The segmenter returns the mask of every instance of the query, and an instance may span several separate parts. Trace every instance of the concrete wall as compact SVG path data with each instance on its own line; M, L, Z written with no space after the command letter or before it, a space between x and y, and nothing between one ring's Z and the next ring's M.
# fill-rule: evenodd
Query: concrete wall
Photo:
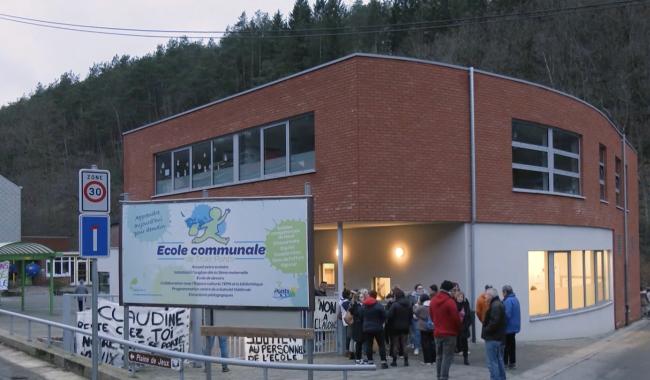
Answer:
M421 283L426 287L433 283L439 284L446 279L457 281L464 287L468 280L466 267L467 243L467 231L464 224L427 224L406 226L344 229L344 280L349 288L371 287L373 277L391 277L391 283L410 291L416 283ZM315 232L315 270L317 281L319 264L326 262L337 263L336 251L337 243L337 233L335 229ZM404 250L404 256L398 259L393 253L398 246Z
M522 315L522 330L517 339L526 340L559 339L592 336L614 330L615 326L614 315L614 307L611 303L560 317L531 321L528 312L529 308L528 293L528 251L539 250L612 250L613 235L611 230L595 228L581 227L533 225L486 224L477 224L476 229L476 291L482 291L484 284L490 284L500 290L502 285L511 284L520 302ZM616 293L610 289L610 293L616 298ZM610 279L613 274L610 267ZM481 328L477 328L479 335Z
M97 264L98 272L109 272L109 276L110 295L119 295L119 248L111 247L109 256L105 258L97 258Z
M0 175L0 242L13 242L21 240L21 188Z

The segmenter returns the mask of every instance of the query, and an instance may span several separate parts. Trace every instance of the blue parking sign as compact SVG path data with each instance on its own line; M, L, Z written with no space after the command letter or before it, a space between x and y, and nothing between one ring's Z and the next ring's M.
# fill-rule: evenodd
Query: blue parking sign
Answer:
M108 215L84 214L79 215L79 251L81 257L109 257L109 252L110 242L109 233L110 219Z

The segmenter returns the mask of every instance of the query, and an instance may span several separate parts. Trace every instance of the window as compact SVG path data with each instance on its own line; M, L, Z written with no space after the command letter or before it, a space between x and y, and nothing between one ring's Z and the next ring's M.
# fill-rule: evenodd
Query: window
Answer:
M173 186L174 190L189 188L190 182L190 160L189 149L185 149L173 152L173 156L172 160L174 164L174 171Z
M99 284L98 290L100 294L110 294L110 273L108 272L98 272Z
M156 194L171 192L172 188L171 184L172 180L171 163L171 152L156 155Z
M391 277L373 277L373 289L377 292L378 296L378 300L384 300L387 295L391 292Z
M245 130L233 135L216 137L210 140L196 143L190 146L156 154L155 159L156 170L155 174L156 186L155 190L157 195L215 186L222 186L246 181L267 179L313 171L315 166L314 145L314 114L307 114L265 126Z
M266 175L286 172L286 150L287 146L286 139L286 123L274 126L263 129L264 139L264 174Z
M196 188L208 186L212 184L211 161L211 144L208 140L208 142L199 143L192 146L192 187Z
M233 146L233 136L225 136L212 141L213 149L213 182L215 185L219 185L233 182L234 178L233 165L234 167Z
M601 200L605 201L607 200L606 175L606 147L600 144L599 149L599 176L600 198Z
M57 278L58 277L70 277L71 270L73 263L72 257L61 257L53 259L54 265L54 270L53 277ZM45 260L46 266L45 270L46 272L46 277L49 278L50 274L50 260Z
M555 128L547 127L527 122L515 120L512 124L512 152L513 188L546 192L576 195L580 195L580 137L575 134Z
M296 172L314 169L315 157L314 148L315 144L314 125L314 119L313 114L307 115L295 118L289 121L290 137L290 172Z
M557 313L564 313L603 303L610 300L609 283L609 251L573 250L575 251L528 251L529 287L529 316L551 315ZM549 274L548 268L554 268Z
M335 284L335 264L333 263L322 263L321 266L321 282L325 282L329 285Z
M621 161L617 156L615 159L615 185L616 201L616 205L622 207L621 181L621 173L622 165Z

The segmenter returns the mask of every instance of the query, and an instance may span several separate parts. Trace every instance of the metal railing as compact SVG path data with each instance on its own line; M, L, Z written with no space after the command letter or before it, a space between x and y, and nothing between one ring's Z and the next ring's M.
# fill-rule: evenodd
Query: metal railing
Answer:
M135 348L144 351L180 359L179 379L184 380L184 373L185 361L203 362L208 369L214 363L218 364L258 368L262 370L262 379L268 380L269 369L276 369L303 371L320 371L341 372L343 380L347 380L348 372L367 371L377 370L374 365L348 365L326 364L309 364L250 361L239 359L215 357L161 349L99 333L99 338L131 349ZM85 335L92 335L91 331L86 330L75 327L6 310L0 309L0 314L10 316L10 334L14 336L14 318L27 320L27 340L32 341L32 323L39 323L47 326L48 333L47 340L48 347L51 346L52 338L51 331L52 327ZM206 379L211 380L211 370L205 370Z

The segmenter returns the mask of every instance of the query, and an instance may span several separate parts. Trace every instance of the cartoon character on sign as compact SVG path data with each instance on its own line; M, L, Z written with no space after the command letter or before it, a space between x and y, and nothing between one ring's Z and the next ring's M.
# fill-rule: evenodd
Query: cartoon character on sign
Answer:
M226 229L226 225L225 221L231 210L227 208L224 213L219 207L213 207L203 204L195 207L190 217L184 221L189 229L188 235L193 236L192 243L197 244L202 243L210 239L214 240L218 243L225 245L229 242L230 238L222 236Z

